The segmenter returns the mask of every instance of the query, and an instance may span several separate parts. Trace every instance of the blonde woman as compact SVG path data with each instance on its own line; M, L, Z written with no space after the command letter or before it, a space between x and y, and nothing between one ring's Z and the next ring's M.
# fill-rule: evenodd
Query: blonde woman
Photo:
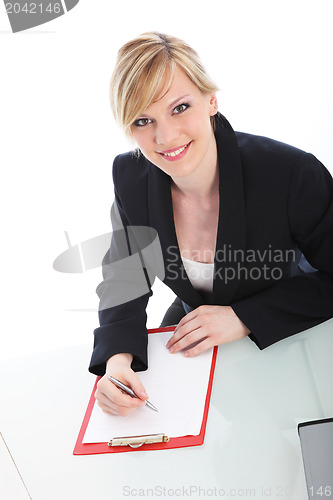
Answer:
M120 50L111 83L111 102L115 118L138 147L138 151L119 155L114 162L115 212L122 227L147 226L157 231L163 255L165 284L178 296L163 323L178 324L167 346L171 354L183 350L185 356L196 356L208 348L248 336L261 349L333 317L333 180L326 168L312 155L288 145L266 138L233 131L227 120L218 112L217 87L206 73L195 51L180 39L156 33L146 33L124 45ZM95 343L90 369L94 373L103 375L96 392L98 403L105 412L125 416L143 403L148 397L136 373L147 368L147 339L145 310L151 291L126 302L100 308L100 327L95 330ZM122 393L106 378L110 374L128 384L141 399L135 399ZM111 279L107 277L98 289L102 304L108 293Z

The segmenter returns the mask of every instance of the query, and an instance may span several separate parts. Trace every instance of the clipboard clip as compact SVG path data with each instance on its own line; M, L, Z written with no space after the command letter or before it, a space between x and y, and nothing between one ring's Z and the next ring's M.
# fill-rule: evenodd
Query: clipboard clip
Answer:
M108 443L108 447L119 446L129 446L132 448L138 448L145 444L149 444L167 442L171 439L164 434L151 434L153 435L136 436L116 437L111 439Z

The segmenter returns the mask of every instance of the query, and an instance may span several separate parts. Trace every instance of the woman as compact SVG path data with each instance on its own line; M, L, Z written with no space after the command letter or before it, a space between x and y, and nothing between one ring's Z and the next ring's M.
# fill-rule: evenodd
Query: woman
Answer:
M333 316L333 180L324 166L312 155L273 140L233 131L229 123L217 110L216 86L206 74L195 52L187 44L176 38L154 33L146 33L124 45L120 50L111 83L111 99L114 116L139 147L139 155L129 153L116 157L113 169L115 192L115 227L148 226L157 231L163 255L165 275L163 281L174 291L186 314L179 322L167 346L171 354L183 349L186 356L194 356L213 346L240 339L248 335L262 349L284 338L323 322ZM108 307L105 301L112 279L104 272L105 280L97 289L101 300L100 327L95 330L95 345L90 368L93 373L104 375L97 386L96 397L103 411L125 416L143 403L148 396L135 372L147 368L146 346L147 342L145 310L151 291L136 296L129 301ZM111 374L131 386L140 399L134 399L120 392L107 378ZM110 259L117 251L114 243Z

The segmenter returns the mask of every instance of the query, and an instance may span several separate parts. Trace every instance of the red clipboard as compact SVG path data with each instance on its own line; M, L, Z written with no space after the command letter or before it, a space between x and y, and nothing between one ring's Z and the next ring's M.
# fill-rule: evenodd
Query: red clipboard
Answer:
M148 444L144 444L138 448L132 448L129 446L108 446L108 442L102 443L83 443L85 432L91 416L95 401L94 394L96 390L97 381L102 377L97 377L93 389L83 421L78 436L73 453L75 455L84 455L110 453L115 453L143 451L149 451L203 445L207 420L211 393L217 354L217 347L214 347L212 358L210 373L206 397L202 423L199 435L190 435L172 438L171 436L168 442ZM149 329L147 333L153 333L173 331L176 326L161 328Z

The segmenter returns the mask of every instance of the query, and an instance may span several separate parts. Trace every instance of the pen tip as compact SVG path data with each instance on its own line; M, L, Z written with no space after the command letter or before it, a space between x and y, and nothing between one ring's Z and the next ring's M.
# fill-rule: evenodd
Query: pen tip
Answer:
M146 405L153 410L158 412L158 409L151 403L147 400L146 401Z

